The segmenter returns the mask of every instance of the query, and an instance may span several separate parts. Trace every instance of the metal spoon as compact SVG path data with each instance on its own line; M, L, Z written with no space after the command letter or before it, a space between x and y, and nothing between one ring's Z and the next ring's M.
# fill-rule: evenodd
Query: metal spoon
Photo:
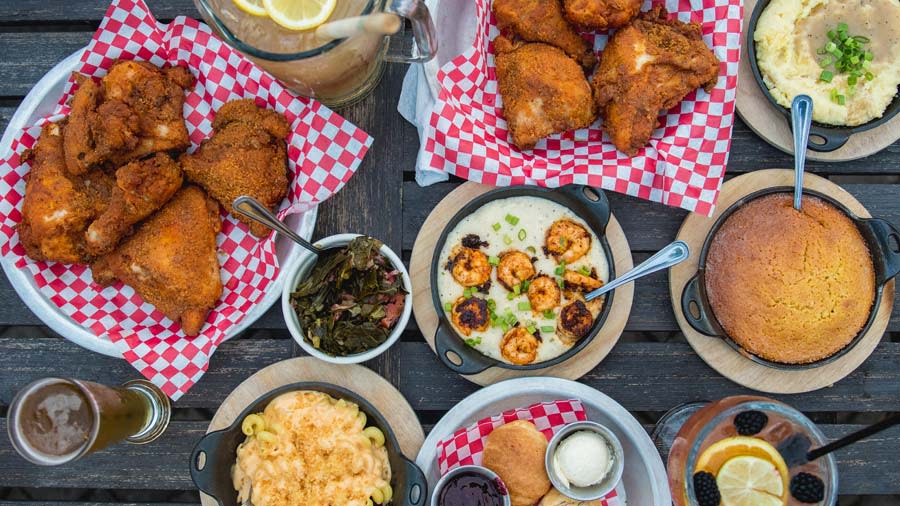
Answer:
M651 257L636 267L619 277L613 280L596 290L592 291L585 295L585 301L590 301L620 286L633 281L644 276L675 265L687 259L690 255L690 248L684 241L678 240L666 246Z
M323 250L315 246L304 239L297 234L282 222L264 206L260 202L249 196L240 196L234 200L232 206L235 211L289 238L318 257Z
M784 458L788 467L792 467L805 464L818 458L894 426L900 424L900 414L894 414L886 419L845 436L828 444L810 451L811 442L806 436L797 434L784 441L778 449Z
M803 176L813 111L813 100L807 95L798 95L793 99L791 109L791 120L793 136L795 174L794 191L794 207L797 211L801 209L801 205L803 182Z

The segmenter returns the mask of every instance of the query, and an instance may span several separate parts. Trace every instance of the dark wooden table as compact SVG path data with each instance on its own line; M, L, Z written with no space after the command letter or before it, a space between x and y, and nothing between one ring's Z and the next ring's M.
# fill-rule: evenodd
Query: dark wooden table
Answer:
M261 367L302 354L287 332L279 308L275 307L240 337L224 344L214 356L207 375L175 405L174 418L166 434L150 446L116 446L72 465L43 469L29 464L15 454L5 436L0 436L0 505L127 503L198 503L198 497L187 471L188 453L204 431L217 406L234 387ZM413 180L418 142L416 132L395 110L406 66L392 65L374 95L340 112L375 137L375 142L358 173L338 195L320 207L315 238L341 232L362 232L382 239L408 261L415 237L428 211L460 181L420 188ZM661 273L638 281L632 313L622 340L603 363L581 380L616 399L650 428L662 413L679 403L749 392L717 374L694 354L678 330L669 300L666 276ZM51 66L86 44L108 5L106 0L3 0L0 4L0 129L4 128L25 94ZM92 354L50 332L22 303L4 276L0 277L0 423L5 427L6 408L16 390L34 378L53 375L82 378L115 385L139 375L124 361ZM779 397L816 419L831 438L900 410L900 304L896 303L887 334L874 353L855 373L831 387L809 394ZM401 389L428 430L448 409L478 388L439 365L413 320L400 343L368 365ZM839 453L842 504L900 504L900 430L893 429ZM808 170L842 184L874 214L900 225L900 142L863 160L837 164L808 163ZM613 208L627 235L637 262L672 240L686 212L612 193L608 194ZM738 119L728 169L729 176L764 168L792 166L791 157L765 144ZM191 0L150 0L150 6L160 19L196 14Z

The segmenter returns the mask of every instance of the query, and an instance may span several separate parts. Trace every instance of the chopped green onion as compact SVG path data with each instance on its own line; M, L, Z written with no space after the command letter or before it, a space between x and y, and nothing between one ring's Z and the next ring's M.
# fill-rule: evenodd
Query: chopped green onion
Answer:
M499 231L501 227L501 224L499 223L494 223L492 226L494 231Z
M470 287L466 288L465 288L463 293L464 297L468 298L471 297L474 291L474 288Z
M834 75L831 71L825 70L823 70L819 76L819 80L822 81L829 83L833 80Z
M518 319L515 314L514 314L510 312L506 316L506 321L510 326L514 325L517 321Z
M864 60L867 61L872 61L874 58L874 54L870 51L866 51L863 56Z
M853 39L857 42L862 44L866 44L871 42L871 41L868 37L857 35L858 36L853 36Z
M870 81L874 79L874 74L871 72L866 72L865 75L866 80L868 80Z
M520 229L518 232L518 238L520 241L524 241L526 239L527 235L525 230L524 229Z
M552 326L541 326L540 329L542 333L553 333L555 330L556 329Z
M503 238L503 242L507 245L508 245L512 244L512 240L508 235L504 234Z
M449 312L452 311L452 304L448 302L444 304L444 307L445 311Z
M517 225L519 221L519 217L509 214L507 214L504 219L508 223L513 226Z
M516 285L514 286L513 287L513 293L516 295L520 295L521 293L521 285Z
M529 246L525 249L530 253L533 254L536 254L536 248L533 246Z
M501 330L502 328L503 333L505 333L508 331L509 327L509 326L505 321L501 321L500 324Z
M827 67L833 64L833 62L832 58L828 57L822 59L819 63L821 67Z
M835 42L831 41L825 45L825 51L830 53L836 50L837 50L837 45ZM833 37L832 36L833 32L829 32L829 38L835 38Z
M489 264L493 266L497 266L498 265L500 260L499 257L495 256L489 256L488 260Z
M583 275L586 276L590 276L591 272L591 270L586 266L582 266L579 268L579 272Z
M842 106L845 105L846 100L844 95L843 94L839 94L837 97L837 103Z
M528 325L526 328L526 329L530 334L534 334L535 330L536 332L536 327L532 325Z
M466 344L471 347L475 347L481 344L481 336L474 338L469 338L465 339Z
M512 300L518 295L512 292L509 292L507 295L507 300Z
M551 310L549 309L544 311L543 316L546 319L554 319L555 317L554 312Z
M489 310L494 311L496 310L496 301L493 299L487 299L487 308L488 306Z
M858 77L854 75L850 75L847 82L849 87L853 87L857 84L858 78Z
M521 311L526 311L531 310L531 304L527 301L522 301L524 302L519 302L517 308Z
M527 292L527 291L530 286L531 281L530 280L526 280L521 283L521 291L523 292Z
M564 288L565 283L563 279L562 278L558 278L557 281L557 283L560 288Z
M559 276L563 275L565 271L565 266L561 264L556 267L554 273Z
M842 22L841 22L837 24L836 30L840 32L842 31L844 32L848 31L849 27L848 23Z

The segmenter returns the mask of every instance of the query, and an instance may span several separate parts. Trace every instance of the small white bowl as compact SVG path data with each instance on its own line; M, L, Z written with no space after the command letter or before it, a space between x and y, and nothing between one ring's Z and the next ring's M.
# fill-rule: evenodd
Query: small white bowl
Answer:
M545 458L545 468L552 484L562 494L573 499L581 501L590 501L603 498L616 487L621 479L624 469L624 451L618 437L608 428L600 424L589 421L582 421L569 424L558 431L549 442ZM559 443L574 433L582 431L586 431L598 434L605 440L609 448L609 453L613 459L612 467L607 474L600 482L586 487L566 486L556 473L553 463L553 458Z
M330 355L318 350L306 341L297 316L291 304L291 295L302 278L307 276L315 264L317 258L313 253L303 250L300 256L290 262L286 267L286 276L282 296L282 310L289 331L296 342L310 355L327 362L339 364L350 364L359 363L373 359L391 347L398 339L407 326L412 310L412 287L409 275L400 258L390 249L386 245L382 245L380 251L400 273L402 277L403 286L407 293L403 311L386 341L377 347L362 353L340 357ZM327 237L315 242L315 246L325 249L335 246L344 246L362 234L338 234Z

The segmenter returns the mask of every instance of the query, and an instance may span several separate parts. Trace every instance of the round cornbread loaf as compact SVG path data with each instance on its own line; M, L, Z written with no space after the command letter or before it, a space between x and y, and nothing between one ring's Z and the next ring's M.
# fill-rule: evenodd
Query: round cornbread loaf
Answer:
M873 262L865 240L851 219L839 209L819 198L804 195L800 212L793 208L791 193L776 193L757 198L745 204L726 219L711 242L706 261L705 286L714 315L727 334L746 351L770 361L791 364L811 363L832 356L850 343L867 323L875 298L875 276Z

